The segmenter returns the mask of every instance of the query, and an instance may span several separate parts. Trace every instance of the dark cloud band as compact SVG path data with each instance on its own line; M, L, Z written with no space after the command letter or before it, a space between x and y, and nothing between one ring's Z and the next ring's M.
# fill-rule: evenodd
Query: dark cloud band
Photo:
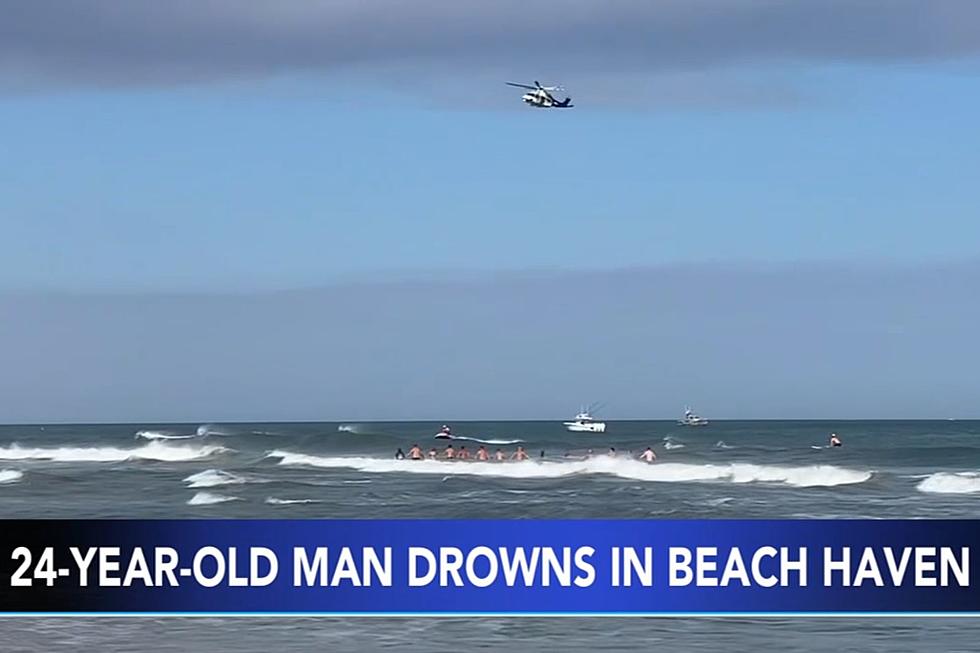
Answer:
M825 60L880 61L959 57L980 51L980 4L971 0L826 0L819 2L775 0L474 0L172 0L160 3L154 0L13 0L5 3L0 28L0 75L10 80L79 84L159 84L337 70L353 64L389 66L411 64L444 67L449 63L477 70L523 67L561 71L585 68L585 72L662 71L708 67L742 61Z

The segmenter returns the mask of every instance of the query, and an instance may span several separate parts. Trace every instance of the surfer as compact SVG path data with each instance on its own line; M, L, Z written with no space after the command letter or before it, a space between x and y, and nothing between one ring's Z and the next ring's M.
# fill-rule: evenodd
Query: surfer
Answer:
M517 449L513 455L512 454L512 459L519 461L525 461L529 459L529 457L527 453L523 447L519 445Z
M454 459L456 456L456 452L452 444L449 444L444 451L445 459Z
M398 448L395 455L395 459L398 460L403 460L405 459L405 455L401 448Z
M457 458L467 460L470 458L470 452L466 449L465 445L461 445L457 454Z
M412 445L408 454L408 457L412 460L420 460L424 457L420 447L417 443Z
M831 433L829 441L829 445L832 447L842 447L842 442L839 438L836 433Z
M652 463L656 460L656 456L652 448L648 446L640 455L640 459L648 463Z
M496 461L500 461L501 462L505 460L505 455L503 451L499 448L496 451L494 456Z
M489 455L484 445L480 445L476 453L477 460L482 461L489 461Z

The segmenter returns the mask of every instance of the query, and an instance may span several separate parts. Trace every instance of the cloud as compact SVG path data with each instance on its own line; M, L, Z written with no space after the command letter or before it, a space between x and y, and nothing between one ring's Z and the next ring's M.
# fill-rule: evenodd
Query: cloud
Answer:
M818 2L775 0L497 0L276 0L126 0L16 0L6 4L0 27L0 79L7 85L155 85L313 73L328 73L363 67L415 67L461 75L462 71L527 73L644 74L699 70L743 62L836 61L868 62L955 58L980 52L980 4L970 0L825 0Z

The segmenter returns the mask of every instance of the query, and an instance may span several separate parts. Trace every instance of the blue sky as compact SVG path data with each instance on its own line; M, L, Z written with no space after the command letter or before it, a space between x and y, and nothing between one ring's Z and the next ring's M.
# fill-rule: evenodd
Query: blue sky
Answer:
M500 84L500 107L432 106L424 97L372 88L361 80L339 87L314 79L161 89L53 90L3 99L0 118L7 127L0 165L0 210L7 233L0 264L6 288L146 289L241 289L313 285L365 275L373 278L424 270L621 267L691 261L868 259L905 261L973 258L980 238L974 175L980 168L980 95L975 76L957 66L800 69L800 103L789 106L589 107L588 88L574 88L579 108L568 112L537 112L517 105L514 92Z
M0 32L0 356L0 421L143 420L556 417L594 399L606 400L610 417L673 417L687 402L716 417L976 417L980 347L975 342L980 151L980 6L965 1L821 2L634 1L360 2L92 2L15 2ZM525 108L505 80L564 83L577 108L550 112ZM583 378L579 357L600 362Z

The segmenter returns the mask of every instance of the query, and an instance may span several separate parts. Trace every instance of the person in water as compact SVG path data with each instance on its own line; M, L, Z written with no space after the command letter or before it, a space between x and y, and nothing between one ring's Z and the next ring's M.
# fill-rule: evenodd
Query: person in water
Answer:
M405 459L405 455L401 448L398 448L395 455L395 459L397 460L401 460Z
M609 457L616 457L617 453L615 447L610 447L608 454Z
M836 433L832 433L830 436L829 443L831 447L841 447L842 443Z
M512 454L512 459L519 461L525 461L529 459L529 457L527 453L523 447L519 445L517 449L513 455Z
M412 460L420 460L424 457L420 447L417 443L412 445L408 454L408 457Z
M476 453L477 460L482 461L489 461L489 455L487 451L485 446L480 445Z
M449 444L444 451L444 455L446 459L454 459L456 456L456 452L453 446Z
M431 448L428 454L429 459L433 460L437 459L438 455L437 449L433 447L434 448Z
M652 448L648 446L640 455L640 459L648 463L652 463L656 460L656 456Z
M496 461L504 461L505 459L505 455L503 451L499 448L496 451L494 456Z
M467 460L470 458L470 452L466 449L465 445L461 445L457 454L457 458Z

